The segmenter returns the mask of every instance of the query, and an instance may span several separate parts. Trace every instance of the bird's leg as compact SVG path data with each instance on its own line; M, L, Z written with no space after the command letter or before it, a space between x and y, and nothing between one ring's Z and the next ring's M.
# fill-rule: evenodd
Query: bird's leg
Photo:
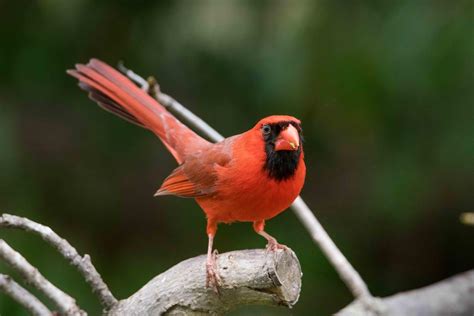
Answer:
M270 251L274 251L278 249L288 249L288 247L282 244L279 244L276 239L264 231L265 221L263 220L261 221L257 221L253 222L253 227L256 233L264 237L268 242L266 248Z
M212 287L215 292L218 293L218 287L220 286L221 280L218 274L217 267L217 254L218 254L217 250L213 250L213 240L217 230L217 224L209 219L208 222L207 228L208 240L208 246L206 266L206 287Z

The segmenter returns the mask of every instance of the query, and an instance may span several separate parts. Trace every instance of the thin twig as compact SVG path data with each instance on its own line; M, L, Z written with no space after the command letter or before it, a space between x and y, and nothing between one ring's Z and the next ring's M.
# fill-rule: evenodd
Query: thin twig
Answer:
M116 67L123 73L131 80L139 86L144 90L148 92L149 90L149 85L147 81L132 70L125 67L123 62L121 60Z
M173 113L178 115L185 120L188 125L200 133L205 137L214 142L219 142L225 138L210 126L203 120L197 116L177 101L170 96L160 91L156 80L152 77L147 81L139 75L124 66L122 62L118 64L118 69L130 79L153 97L157 99L159 103L169 110ZM156 84L150 86L150 82Z
M349 289L355 298L366 297L370 297L371 295L366 284L358 273L337 247L320 224L313 213L300 196L294 202L291 207L299 219L310 234L313 240L321 249L338 273L340 277ZM156 100L174 114L177 114L191 127L202 134L210 140L216 142L222 141L225 138L204 121L170 96L160 91L157 95ZM149 92L154 87L150 87L149 82L134 72L128 69L121 63L118 68L133 81Z
M0 239L0 258L12 268L20 273L27 283L31 284L47 296L58 308L60 312L66 315L87 315L77 305L75 300L70 296L55 286L49 281L34 267L20 254L10 247L4 240Z
M65 259L81 273L94 292L98 297L103 307L107 310L111 308L117 303L117 299L112 294L107 286L91 262L89 255L80 256L75 248L69 244L69 242L58 235L50 228L25 218L7 214L3 214L0 218L0 227L21 229L38 235L57 250Z
M302 198L300 196L292 203L292 208L298 218L310 234L314 242L318 244L321 249L338 273L341 278L348 287L355 298L367 296L371 296L367 286L358 273L334 243Z
M3 292L25 308L30 314L37 316L49 316L53 313L40 301L32 294L13 280L9 275L0 274L0 291L4 291Z

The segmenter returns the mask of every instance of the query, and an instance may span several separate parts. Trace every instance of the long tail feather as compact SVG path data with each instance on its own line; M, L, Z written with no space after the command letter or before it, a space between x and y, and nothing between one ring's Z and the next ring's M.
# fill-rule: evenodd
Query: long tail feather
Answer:
M91 59L87 65L77 64L75 70L68 70L67 73L79 80L79 86L89 93L89 97L96 102L104 109L132 123L150 130L157 135L179 163L182 163L187 153L210 144L179 121L161 105L154 99L118 71L106 64L96 59Z
M141 122L139 122L137 118L128 112L121 106L98 90L91 89L87 84L79 83L79 86L84 90L89 92L89 97L105 110L118 116L125 120L126 120L141 127L146 128Z

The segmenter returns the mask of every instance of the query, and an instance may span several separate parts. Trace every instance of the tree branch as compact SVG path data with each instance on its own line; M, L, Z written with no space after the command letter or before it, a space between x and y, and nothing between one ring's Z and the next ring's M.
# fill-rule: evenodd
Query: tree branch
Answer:
M205 268L206 256L203 255L183 261L153 279L133 295L127 299L120 301L118 305L110 311L110 315L193 315L222 314L238 306L252 304L293 306L298 299L301 287L301 270L299 262L293 251L289 250L279 250L275 253L261 249L228 252L219 255L217 265L222 282L218 295L205 285L206 275Z
M349 289L355 298L372 297L365 283L362 279L359 274L337 247L317 219L300 196L293 203L292 207L294 212L310 234L313 240L321 249L338 273L340 277Z
M47 307L32 294L17 283L10 277L4 274L0 274L0 290L9 296L21 305L33 315L38 316L50 316L52 313Z
M315 243L319 246L325 255L336 270L342 280L349 289L355 298L366 297L371 296L367 286L359 274L336 246L319 222L313 213L300 196L291 204L291 208L307 230ZM159 103L181 118L191 127L212 141L217 142L221 141L225 138L200 118L170 96L161 92L158 85L153 77L150 77L148 81L143 78L131 70L126 68L121 62L118 66L120 71L158 100Z
M50 228L25 218L7 214L3 214L0 218L0 227L21 229L38 235L57 250L66 260L80 272L93 291L99 299L102 305L106 310L109 309L117 303L117 299L112 294L91 262L89 255L80 256L75 248L70 245L68 241L62 238L58 235Z
M293 306L298 299L301 287L301 270L298 260L293 252L281 250L274 253L263 250L245 250L221 254L218 258L218 272L223 280L219 296L205 286L205 255L183 261L153 279L129 298L116 302L106 315L140 315L144 314L189 315L222 314L240 305L253 304L267 304ZM398 294L385 298L361 297L342 310L337 315L374 316L388 315L392 316L413 315L451 315L456 316L473 315L474 311L474 269L451 278L423 288ZM50 283L19 254L8 246L4 241L0 239L0 258L19 271L26 280L43 292L57 305L63 315L84 315L73 299ZM49 310L35 297L7 276L0 274L0 289L36 315L50 315ZM26 219L19 218L23 224ZM35 223L27 220L29 224ZM43 229L48 227L40 225Z
M403 292L381 299L372 299L373 301L361 299L355 301L336 314L338 316L366 316L387 315L394 316L417 315L442 316L448 315L453 316L472 316L474 313L474 270L470 270L447 279L419 289ZM375 310L373 306L379 306Z
M2 239L0 239L0 258L12 268L20 273L27 283L31 284L47 296L58 307L60 312L66 315L86 315L76 304L74 299L59 289L50 282L34 267L21 255L13 249Z
M250 304L267 304L292 306L298 299L301 286L301 268L295 254L291 250L272 253L265 250L246 250L223 254L218 257L218 270L223 282L219 296L206 286L205 256L196 257L182 262L156 277L128 299L112 302L108 306L111 315L137 315L153 313L167 313L171 315L179 313L194 314L203 312L222 313L239 305ZM60 237L48 227L18 216L3 214L0 218L0 227L20 229L37 234L59 251L72 265L78 267L85 278L93 279L89 282L94 290L96 283L102 283L108 293L108 289L98 273L92 265L88 256L80 257L75 249L65 240ZM26 280L45 293L59 308L62 313L69 315L82 315L82 311L76 306L76 310L70 307L76 303L73 299L50 283L18 253L9 247L4 241L0 239L0 257L21 273Z
M224 137L204 121L189 110L184 106L170 96L160 91L159 86L154 77L150 77L147 81L133 71L125 67L122 62L118 64L118 69L134 82L158 101L163 106L173 113L178 115L181 118L191 127L210 140L214 142L222 141Z

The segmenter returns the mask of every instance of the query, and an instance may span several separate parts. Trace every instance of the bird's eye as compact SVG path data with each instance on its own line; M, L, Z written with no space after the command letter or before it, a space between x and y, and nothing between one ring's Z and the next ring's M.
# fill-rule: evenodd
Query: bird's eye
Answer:
M262 127L262 131L264 135L266 135L270 134L271 130L271 127L269 125L265 125Z

